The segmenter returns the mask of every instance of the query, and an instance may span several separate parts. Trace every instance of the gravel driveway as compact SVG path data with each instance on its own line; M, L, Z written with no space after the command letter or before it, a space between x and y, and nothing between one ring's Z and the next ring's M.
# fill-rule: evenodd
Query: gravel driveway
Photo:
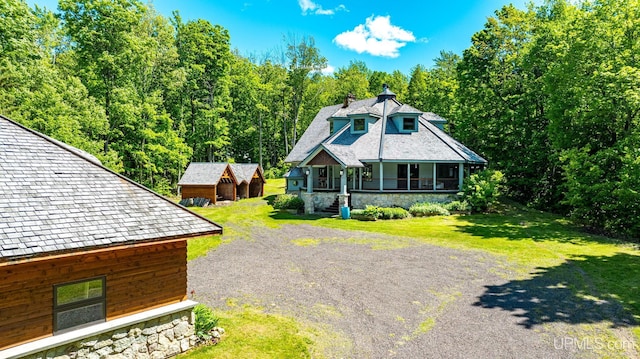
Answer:
M408 239L368 233L336 230L305 225L286 225L276 229L257 227L252 231L252 238L224 244L208 254L189 263L189 291L195 290L198 301L226 310L226 300L232 298L240 303L259 304L268 311L292 316L303 322L320 326L336 334L336 339L324 355L336 358L540 358L596 357L602 354L577 347L567 342L568 324L562 322L540 325L523 325L524 310L518 307L508 310L500 306L477 304L488 289L504 285L514 277L496 257L477 251L463 251L418 243ZM577 336L575 327L572 335Z

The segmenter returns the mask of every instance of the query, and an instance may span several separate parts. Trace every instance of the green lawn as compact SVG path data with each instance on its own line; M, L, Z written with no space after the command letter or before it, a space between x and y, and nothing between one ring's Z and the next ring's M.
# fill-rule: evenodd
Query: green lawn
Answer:
M377 249L416 245L423 243L465 250L489 252L503 258L510 286L524 285L535 286L539 283L554 283L553 286L538 288L544 292L561 288L577 298L600 301L617 301L640 323L640 249L635 245L585 233L564 218L514 205L506 205L496 214L418 218L388 221L364 222L317 216L300 216L276 212L263 198L238 201L232 205L195 210L225 227L222 238L189 241L189 258L194 258L228 241L243 239L253 225L275 227L285 224L302 224L389 234L396 236L400 233L408 240L399 239L392 242L381 240L362 241L361 244ZM307 357L316 344L310 335L289 318L268 315L255 310L250 312L254 322L262 324L260 339L251 342L251 330L237 329L244 335L230 334L215 348L217 357L225 357L223 353L236 353L239 348L246 350L247 346L268 357L276 352L265 335L279 342L277 346L300 357ZM233 334L234 326L242 327L246 312L235 309L220 313L222 326L227 325ZM284 180L269 180L266 190L267 199L283 191ZM296 242L300 245L316 245L314 240ZM640 329L636 325L633 330L640 344ZM283 331L289 335L286 340L282 340Z

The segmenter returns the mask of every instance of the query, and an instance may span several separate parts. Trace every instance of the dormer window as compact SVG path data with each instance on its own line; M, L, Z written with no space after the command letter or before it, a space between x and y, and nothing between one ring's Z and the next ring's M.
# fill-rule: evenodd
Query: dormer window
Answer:
M354 118L353 121L352 132L357 133L365 132L366 128L365 125L366 127L365 119L363 118Z
M403 118L402 126L402 130L406 132L413 132L417 131L417 123L416 118Z

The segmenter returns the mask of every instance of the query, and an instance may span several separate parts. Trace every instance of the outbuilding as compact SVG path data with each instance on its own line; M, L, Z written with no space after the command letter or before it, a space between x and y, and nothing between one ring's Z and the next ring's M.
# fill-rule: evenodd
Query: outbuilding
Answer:
M196 303L187 299L187 238L222 234L222 228L215 223L102 166L95 157L25 127L0 115L0 334L0 358L74 357L104 357L113 353L135 358L142 352L148 357L168 357L189 349L195 342L191 310Z

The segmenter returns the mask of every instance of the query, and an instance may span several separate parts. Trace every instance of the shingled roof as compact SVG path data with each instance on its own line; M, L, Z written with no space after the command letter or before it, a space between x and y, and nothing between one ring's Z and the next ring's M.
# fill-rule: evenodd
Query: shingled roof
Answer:
M222 227L180 206L144 187L104 167L79 151L1 116L0 117L0 262L29 257L158 240L189 237L222 233Z
M226 169L229 165L228 163L210 162L191 162L180 179L178 185L217 185Z
M255 163L231 163L230 166L239 184L243 182L249 183L252 181L254 173L258 172L259 176L262 177L262 172L259 168L259 165Z
M322 108L287 157L284 162L303 165L318 153L319 148L325 149L340 162L348 167L361 167L363 162L389 161L393 162L408 161L461 162L479 164L487 164L486 160L453 138L437 126L446 122L442 117L430 112L423 112L396 100L394 94L386 88L378 97L337 105ZM368 125L367 133L351 134L350 123L331 135L329 122L334 119L346 119L355 115L366 115L376 120ZM397 128L391 118L395 116L410 115L418 117L417 131L408 133Z

